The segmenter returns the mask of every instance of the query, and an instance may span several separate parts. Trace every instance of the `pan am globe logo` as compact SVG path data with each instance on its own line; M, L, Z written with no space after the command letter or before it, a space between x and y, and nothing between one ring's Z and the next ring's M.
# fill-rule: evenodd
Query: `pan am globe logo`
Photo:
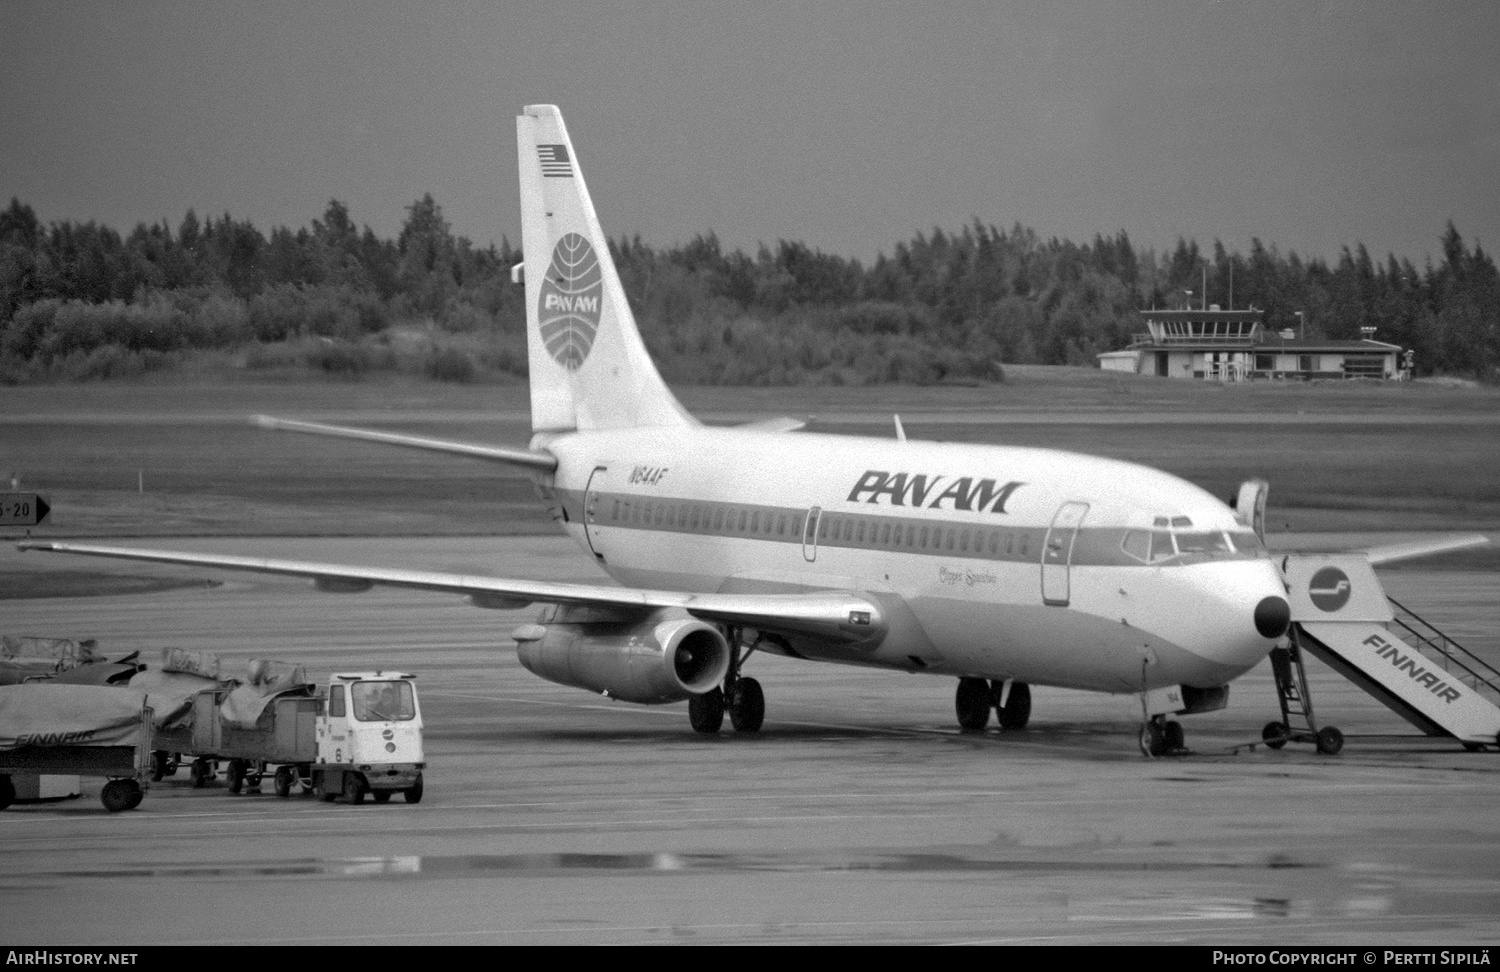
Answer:
M589 242L578 233L568 233L557 242L547 274L541 285L538 312L541 335L549 352L559 364L571 371L580 368L589 353L600 322L602 298L602 275L598 258Z
M1308 593L1315 606L1324 611L1330 613L1338 611L1349 601L1352 591L1352 586L1346 574L1338 568L1329 566L1321 569L1315 573L1309 584Z

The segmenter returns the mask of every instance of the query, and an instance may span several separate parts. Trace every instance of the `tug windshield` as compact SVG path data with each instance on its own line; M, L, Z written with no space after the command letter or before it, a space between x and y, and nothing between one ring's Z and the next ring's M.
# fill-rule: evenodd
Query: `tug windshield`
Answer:
M351 693L355 718L360 721L406 721L415 718L414 694L410 683L402 681L359 681L352 684Z

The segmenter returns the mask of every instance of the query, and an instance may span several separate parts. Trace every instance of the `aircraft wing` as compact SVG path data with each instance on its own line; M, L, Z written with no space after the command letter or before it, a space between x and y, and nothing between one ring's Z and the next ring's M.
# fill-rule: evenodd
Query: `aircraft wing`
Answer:
M515 610L533 602L599 605L603 607L647 609L676 608L704 620L750 626L764 631L803 634L843 642L862 642L881 637L886 627L884 614L874 600L857 592L832 591L790 594L731 594L661 591L588 584L522 580L415 570L363 567L322 563L47 541L24 541L17 545L20 550L53 552L310 578L320 590L354 594L381 585L466 595L475 606Z
M257 416L252 420L261 428L359 440L466 456L522 466L542 471L554 471L557 466L557 458L546 452L497 446L470 444L410 435L273 418L268 416Z
M1372 565L1380 565L1484 545L1489 542L1486 536L1478 534L1453 535L1374 547L1363 550Z

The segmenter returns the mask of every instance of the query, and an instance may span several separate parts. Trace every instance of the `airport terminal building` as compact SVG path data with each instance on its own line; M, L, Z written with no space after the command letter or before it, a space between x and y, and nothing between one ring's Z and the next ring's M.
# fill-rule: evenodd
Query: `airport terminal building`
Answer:
M1147 331L1135 335L1127 349L1099 354L1101 369L1154 376L1220 381L1355 378L1402 380L1410 377L1410 359L1399 346L1374 340L1371 327L1360 341L1337 341L1299 338L1294 331L1267 332L1263 322L1263 310L1225 310L1213 304L1208 309L1140 310Z

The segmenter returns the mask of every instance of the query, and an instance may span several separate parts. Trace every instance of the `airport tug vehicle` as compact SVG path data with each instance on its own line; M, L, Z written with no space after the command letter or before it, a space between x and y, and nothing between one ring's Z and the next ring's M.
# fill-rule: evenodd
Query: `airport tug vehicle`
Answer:
M425 762L422 718L413 674L394 672L334 673L322 691L309 684L291 686L263 699L249 712L236 708L228 697L218 707L219 738L214 744L214 757L226 761L225 780L230 793L258 789L262 778L272 774L276 795L287 798L297 785L329 802L342 796L346 803L361 803L368 794L377 802L386 802L399 792L409 804L422 800Z
M378 672L333 675L315 725L315 759L305 772L322 800L330 801L342 794L348 803L360 803L367 792L379 803L400 792L408 803L418 803L422 796L425 761L421 716L414 675ZM284 767L278 770L277 793L290 790L290 776L283 787Z

